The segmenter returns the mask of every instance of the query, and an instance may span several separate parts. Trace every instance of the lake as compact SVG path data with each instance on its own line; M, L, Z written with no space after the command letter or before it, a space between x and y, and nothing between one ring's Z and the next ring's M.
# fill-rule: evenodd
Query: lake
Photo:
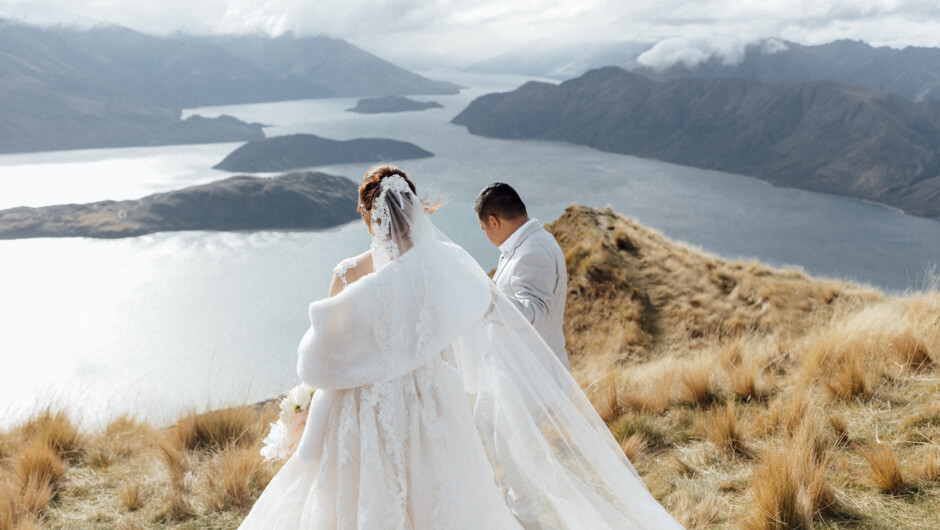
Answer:
M181 411L257 401L280 394L299 382L295 373L296 347L307 326L306 305L326 294L333 265L368 248L368 233L359 221L325 231L186 232L162 233L120 240L52 239L0 241L0 413L0 429L12 425L44 402L59 402L89 426L128 411L161 425L173 421ZM505 181L517 188L533 215L545 223L556 218L572 203L612 208L681 241L730 259L757 259L773 265L797 265L812 274L869 283L894 292L923 288L929 271L940 261L940 223L861 201L771 186L757 179L602 152L563 143L495 140L473 136L448 122L473 99L487 92L511 90L528 79L519 77L458 74L430 74L469 87L458 95L413 98L440 102L445 108L408 113L367 115L346 112L357 99L311 100L188 110L208 117L224 114L267 124L267 136L305 132L336 139L379 137L409 141L436 154L433 158L399 163L430 197L440 193L450 202L433 217L440 228L488 269L496 265L498 253L483 236L471 207L478 191L493 181ZM239 144L89 150L0 156L0 208L133 198L224 178L230 174L210 169ZM348 164L316 169L359 180L371 164Z

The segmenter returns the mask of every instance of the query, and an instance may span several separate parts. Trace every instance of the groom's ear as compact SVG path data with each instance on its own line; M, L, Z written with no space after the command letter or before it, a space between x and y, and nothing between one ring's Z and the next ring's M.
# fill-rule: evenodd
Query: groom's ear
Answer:
M500 219L497 216L491 215L489 216L488 217L487 222L490 228L497 229L499 228L501 223Z

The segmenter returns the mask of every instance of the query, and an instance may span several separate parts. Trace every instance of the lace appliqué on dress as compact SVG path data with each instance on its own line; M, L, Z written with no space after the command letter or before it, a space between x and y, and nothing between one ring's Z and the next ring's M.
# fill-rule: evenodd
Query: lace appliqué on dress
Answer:
M341 280L343 284L344 288L348 286L346 275L349 269L354 268L358 263L352 258L348 258L343 260L338 264L334 267L333 271Z

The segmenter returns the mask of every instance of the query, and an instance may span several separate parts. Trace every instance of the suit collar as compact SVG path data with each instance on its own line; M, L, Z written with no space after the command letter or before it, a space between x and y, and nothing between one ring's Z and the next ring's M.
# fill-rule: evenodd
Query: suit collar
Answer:
M514 250L530 235L540 226L538 220L534 218L530 218L527 222L522 225L505 240L499 247L502 255L511 255Z
M496 281L502 272L506 263L512 258L516 250L528 237L539 229L542 225L535 218L531 218L527 223L521 226L500 246L501 253L497 269L492 279Z

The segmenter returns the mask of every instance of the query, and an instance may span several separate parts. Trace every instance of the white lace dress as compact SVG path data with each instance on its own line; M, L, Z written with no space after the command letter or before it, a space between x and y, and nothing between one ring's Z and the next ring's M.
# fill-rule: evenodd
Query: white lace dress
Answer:
M389 369L388 362L364 363L355 348L344 350L349 362L328 368L322 360L316 366L318 389L311 403L307 424L297 452L286 463L260 497L240 528L315 529L500 529L521 528L510 511L497 484L475 427L459 370L437 354L423 360L404 359L404 364L418 364L417 368L391 380L343 389L323 389L324 381L354 377L358 369ZM330 315L335 318L349 298L368 300L384 286L372 274L352 284L331 300L330 309L313 317ZM309 331L305 347L322 348L335 337L312 338ZM350 264L345 261L336 267L342 279ZM300 365L299 372L309 372L313 367ZM360 315L367 322L371 314L367 311ZM394 275L398 282L408 275Z

